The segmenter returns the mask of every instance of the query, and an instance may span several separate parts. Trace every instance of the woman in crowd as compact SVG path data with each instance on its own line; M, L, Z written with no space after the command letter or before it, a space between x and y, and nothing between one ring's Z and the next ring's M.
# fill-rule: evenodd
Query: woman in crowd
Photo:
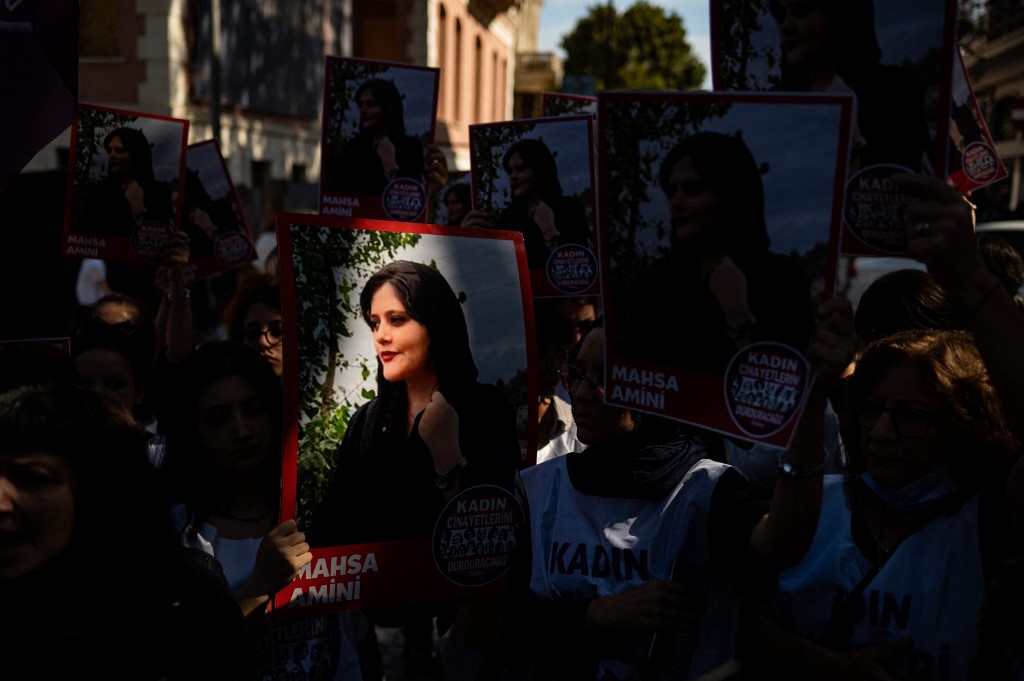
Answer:
M857 168L880 163L894 163L916 172L932 167L931 148L925 110L925 93L920 83L903 67L880 64L882 55L875 31L874 0L770 0L770 11L777 24L782 52L780 90L832 92L849 92L855 95L854 129L851 134L852 165Z
M495 227L523 232L529 269L543 268L551 251L559 245L574 244L590 247L591 235L584 208L578 200L564 195L554 157L543 140L527 138L514 143L504 154L502 163L511 183L512 203L501 212Z
M799 561L814 532L821 487L822 453L822 415L827 393L855 347L848 303L833 300L820 307L819 330L807 353L819 372L792 445L786 453L767 516L763 504L754 501L742 476L728 466L711 460L699 437L668 420L604 404L604 330L597 325L586 334L564 373L579 439L590 446L523 471L530 513L532 554L527 590L513 592L509 607L517 614L505 631L527 637L510 645L532 659L539 671L551 671L554 679L695 678L731 661L739 602L729 583L747 587L757 577L752 567L790 565Z
M222 564L228 585L251 629L256 665L265 675L274 664L272 650L264 637L296 647L320 642L328 646L333 667L324 679L358 679L358 665L345 618L324 618L317 637L299 640L269 632L263 615L269 601L312 558L309 547L293 519L279 523L281 472L281 389L278 378L257 351L229 341L209 343L197 349L191 359L181 367L182 383L176 397L177 413L168 428L168 454L165 468L174 519L182 545L203 551Z
M859 678L964 679L978 648L977 618L986 584L1009 546L1005 483L1017 447L1003 419L1001 407L971 336L963 332L910 331L879 339L864 351L849 382L849 421L844 425L847 456L845 475L826 478L821 518L812 546L800 564L781 573L772 611L780 626L755 617L750 639L756 661L790 678Z
M777 341L803 352L814 329L808 282L795 259L771 252L764 214L765 199L760 170L741 137L714 132L700 132L686 138L668 153L660 165L659 182L669 202L671 252L657 261L647 271L638 273L641 287L615 303L617 355L710 373L722 372L739 349L754 341Z
M355 194L381 196L389 182L397 178L407 178L423 183L425 173L424 148L419 139L406 133L403 100L394 82L374 77L360 85L355 96L359 111L359 131L344 147L340 155L329 168L327 191L334 193Z
M217 565L178 545L146 457L146 436L124 408L102 394L77 386L25 387L0 396L0 593L5 607L3 678L12 680L53 678L158 679L249 679L242 620Z
M258 276L252 278L252 286L238 289L226 312L229 339L242 343L259 351L277 375L281 376L283 356L282 348L283 334L279 285L270 282L270 277Z
M472 209L471 187L468 183L460 182L461 183L452 184L446 189L443 195L443 201L446 209L447 223L448 226L460 226L467 215Z
M85 199L74 231L124 237L130 236L137 226L145 222L159 222L170 228L173 224L173 207L170 190L166 184L154 178L152 151L149 141L141 130L122 126L105 135L103 144L108 156L107 175Z

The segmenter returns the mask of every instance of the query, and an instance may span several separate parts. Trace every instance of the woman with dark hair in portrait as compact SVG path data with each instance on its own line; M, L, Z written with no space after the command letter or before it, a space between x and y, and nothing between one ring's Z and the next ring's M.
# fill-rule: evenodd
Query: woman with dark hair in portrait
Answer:
M893 163L918 172L931 168L931 145L925 111L925 94L922 85L904 67L880 64L882 55L875 31L874 0L770 0L770 11L777 24L782 53L780 90L827 92L851 92L856 95L853 130L851 135L852 165L857 168L882 163Z
M108 155L107 174L85 199L74 231L126 237L131 235L135 228L145 222L155 221L164 224L170 230L173 225L173 207L170 189L165 183L155 180L151 145L144 133L136 128L120 127L105 135L103 145Z
M502 164L510 180L512 198L511 203L499 216L495 228L523 232L529 269L543 268L552 250L562 244L575 244L590 247L590 232L584 208L578 200L564 195L554 157L543 140L527 138L514 143L504 154Z
M416 262L396 261L385 265L368 279L359 297L362 317L372 331L377 363L377 396L352 414L336 459L333 483L324 501L314 510L309 533L312 546L328 546L430 537L441 510L461 491L480 484L496 485L512 491L520 459L514 409L498 387L478 383L465 317L458 298L443 275L432 267ZM497 604L492 593L463 603L432 603L368 611L371 620L382 626L404 626L409 637L420 631L436 616L439 635L455 624L444 656L465 663L496 638L501 615L491 611Z
M760 169L741 137L714 132L700 132L686 138L669 152L660 165L659 182L669 202L670 250L645 273L639 273L642 287L614 307L624 319L616 319L616 343L624 356L710 373L721 372L739 349L755 341L778 341L803 352L814 329L809 285L795 258L771 253L764 214L765 199Z
M357 194L380 196L389 182L397 178L408 178L422 183L425 174L424 147L417 138L406 134L403 99L394 83L380 78L373 78L365 82L357 89L355 97L359 110L359 133L346 144L339 158L328 168L327 191L334 193Z
M377 397L363 406L351 417L337 460L333 487L314 518L317 545L336 545L429 536L438 513L459 490L480 483L510 485L520 460L513 407L495 386L479 384L461 303L442 274L425 264L397 260L384 266L367 281L359 297L362 317L372 331L377 362Z
M146 455L146 435L134 422L130 413L105 395L75 385L19 388L0 397L0 596L4 604L4 647L3 676L5 680L95 678L126 680L249 679L251 675L241 616L217 564L200 553L179 546Z

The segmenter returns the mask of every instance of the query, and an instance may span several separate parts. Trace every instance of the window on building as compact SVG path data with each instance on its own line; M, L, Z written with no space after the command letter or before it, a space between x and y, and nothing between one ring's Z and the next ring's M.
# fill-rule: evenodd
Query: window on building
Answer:
M463 76L462 51L462 29L460 20L456 18L455 25L455 80L453 88L454 92L454 103L453 118L456 120L462 120L461 102L462 80Z
M118 3L110 2L86 2L81 4L79 11L79 55L83 57L117 57L120 53L120 32L117 18Z

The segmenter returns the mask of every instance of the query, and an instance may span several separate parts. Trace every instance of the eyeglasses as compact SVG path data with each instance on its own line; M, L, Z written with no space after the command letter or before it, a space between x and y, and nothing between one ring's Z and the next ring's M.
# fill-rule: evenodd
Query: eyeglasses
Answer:
M244 328L242 338L244 343L252 347L258 347L261 340L265 338L267 343L271 348L281 344L283 337L283 328L281 322L272 322L264 328L252 326Z
M873 429L884 414L889 414L890 418L897 433L901 436L907 438L918 438L926 436L931 424L940 418L939 414L909 407L886 407L878 402L869 400L865 402L858 422L860 427L868 430Z
M591 383L596 390L603 396L604 394L604 388L603 377L595 377L586 373L574 366L566 364L562 366L559 374L563 385L570 394L575 394L579 389L585 380Z

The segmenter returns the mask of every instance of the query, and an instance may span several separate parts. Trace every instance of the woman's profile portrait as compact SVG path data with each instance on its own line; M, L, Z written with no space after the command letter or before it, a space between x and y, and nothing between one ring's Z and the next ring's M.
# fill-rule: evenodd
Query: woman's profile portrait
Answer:
M564 244L590 245L590 231L583 205L577 200L564 194L559 178L558 168L552 152L542 139L524 138L513 144L503 155L502 164L511 188L511 201L498 217L496 227L523 232L529 267L533 269L543 268L552 250Z
M328 170L327 190L334 193L372 195L379 196L390 181L400 177L422 181L424 174L424 146L420 140L406 132L403 98L393 81L380 78L372 78L361 84L355 92L355 99L358 109L358 132L344 147L339 157L333 160Z
M760 168L741 136L703 130L687 137L672 148L659 164L658 183L669 205L669 251L653 263L634 305L637 322L623 326L620 341L624 355L713 373L722 371L740 348L758 340L775 340L803 350L814 329L809 283L794 259L769 252L770 240L765 221L765 197Z
M321 214L402 221L424 222L431 200L448 182L448 160L443 149L434 143L440 70L435 68L356 58L328 57L325 69L321 148L319 202Z
M671 417L699 425L753 437L734 413L733 371L756 352L782 352L800 367L813 333L815 307L833 294L845 172L850 98L840 97L754 95L738 93L608 93L602 96L600 185L603 202L599 212L609 265L601 272L606 291L608 403ZM653 375L661 385L644 380Z
M475 484L510 485L519 458L513 407L495 386L480 384L461 303L443 274L426 264L396 260L383 266L366 281L359 296L360 315L371 333L377 373L377 395L352 415L337 457L331 489L313 519L314 543L321 546L381 541L430 535L438 512L459 491Z
M126 263L153 262L165 240L178 228L184 194L185 154L189 121L81 105L72 132L73 141L68 164L69 194L65 206L63 255ZM117 274L108 271L110 285L130 286Z
M155 180L151 144L144 132L137 128L124 126L112 130L103 137L102 147L106 155L106 174L84 199L75 231L116 236L130 236L134 229L145 220L164 222L171 228L173 211L170 189L167 184Z

